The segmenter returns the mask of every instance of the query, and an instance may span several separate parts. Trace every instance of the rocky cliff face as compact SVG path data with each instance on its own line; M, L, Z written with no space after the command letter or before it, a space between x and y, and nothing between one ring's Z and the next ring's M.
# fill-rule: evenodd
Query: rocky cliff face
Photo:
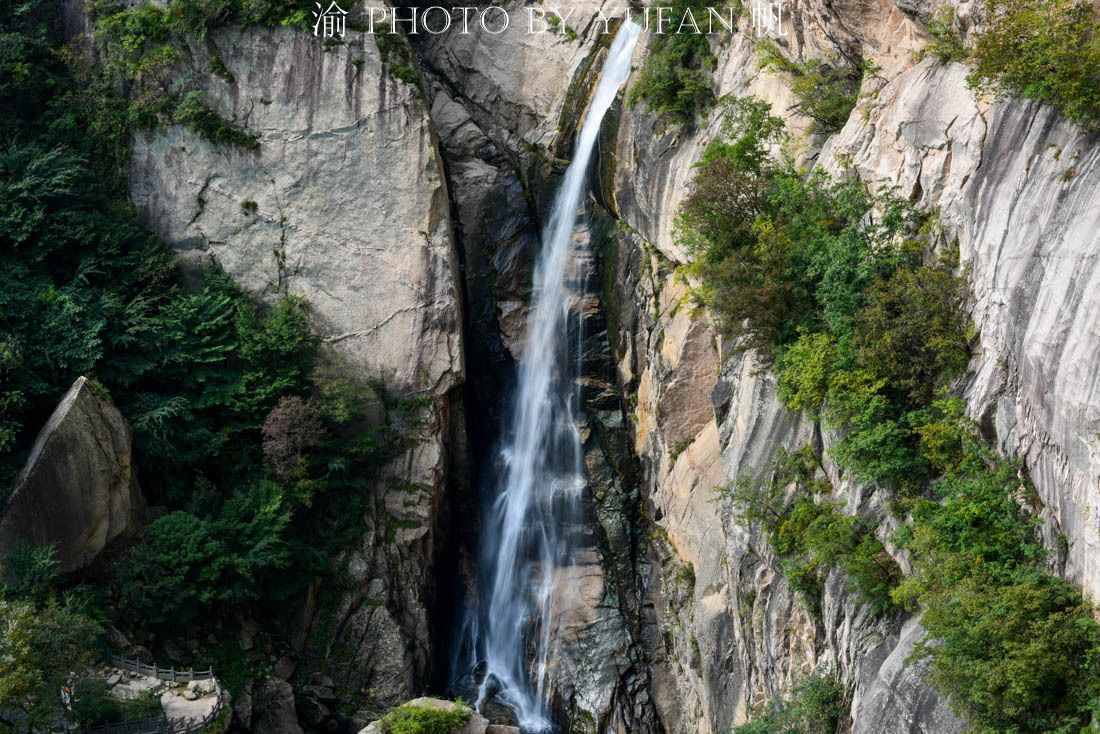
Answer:
M258 154L215 149L178 128L137 140L132 193L152 224L189 258L213 258L255 293L300 292L314 305L319 331L351 368L433 396L415 447L392 466L385 501L364 523L363 545L347 559L349 588L310 600L302 640L346 686L380 704L402 700L424 686L433 651L447 636L429 630L430 582L442 527L450 526L460 550L472 548L478 472L486 466L522 337L541 217L606 42L595 12L610 6L578 2L567 23L576 33L528 35L523 22L500 35L479 30L414 38L421 90L390 78L368 37L323 53L315 39L280 31L227 32L212 38L233 80L206 74L206 88L220 111L262 135ZM778 403L773 376L750 355L733 354L705 313L693 307L678 267L687 260L674 238L674 219L699 155L719 124L717 114L693 131L673 129L638 105L609 116L586 238L592 243L585 308L586 460L591 478L590 525L577 564L563 573L555 701L576 731L721 733L816 669L838 672L849 690L852 732L950 734L964 728L907 657L922 634L918 619L874 617L831 576L818 617L808 613L789 587L764 539L736 524L713 490L743 475L765 472L778 449L812 445L826 453L836 437ZM852 166L868 183L897 190L940 216L968 268L980 346L965 387L969 410L1004 453L1022 457L1044 503L1045 530L1062 573L1095 595L1100 589L1096 544L1100 542L1100 389L1093 366L1100 357L1098 275L1100 152L1097 140L1034 104L976 99L965 83L965 67L917 59L931 7L924 2L791 0L787 53L794 57L859 57L877 63L844 130L828 138L813 133L781 78L758 70L747 17L733 37L716 46L718 94L753 95L769 101L802 142L798 156L835 172ZM879 520L882 540L892 531L880 492L852 482L830 465L830 477L848 512ZM466 389L472 469L455 460L464 451L461 388ZM463 518L447 523L446 489Z
M627 325L619 331L620 376L628 395L636 391L635 432L658 522L654 552L665 560L650 589L665 647L655 662L654 693L667 729L686 732L723 730L815 668L838 671L851 687L851 726L857 732L951 732L964 728L906 658L921 634L918 620L876 620L845 594L841 580L831 577L817 621L798 606L761 539L731 523L727 509L714 501L714 490L744 473L760 474L777 448L812 444L827 451L831 436L779 406L772 377L748 356L730 356L704 313L693 313L673 271L685 258L672 237L672 221L708 129L686 137L665 133L645 113L625 115L618 140L613 207L635 232L619 243L628 256L615 273ZM797 20L788 52L808 56L851 54L875 60L880 70L864 82L861 102L842 131L826 141L810 137L800 154L834 172L850 167L874 186L892 188L940 215L948 234L957 237L971 283L981 344L965 386L969 411L1004 453L1022 458L1043 499L1046 534L1065 575L1095 595L1094 570L1097 409L1095 378L1089 370L1100 346L1087 324L1096 310L1096 212L1085 203L1096 196L1096 135L1089 136L1044 109L1014 100L978 100L965 84L966 68L915 58L924 30L913 18L927 17L929 8L887 3L799 3L791 10ZM755 94L786 114L793 129L807 130L778 79L758 72L744 33L719 52L719 93ZM854 485L833 468L830 477L851 512L881 518L881 500L873 488ZM891 528L884 518L878 535L885 540Z
M444 528L446 494L464 474L454 464L465 459L461 393L465 370L459 271L446 183L434 131L420 89L391 76L372 37L354 32L345 43L326 48L311 35L285 30L248 29L216 32L194 53L189 69L218 113L260 136L257 151L213 145L183 127L163 128L136 138L131 167L131 196L153 229L177 249L185 262L214 261L247 290L262 297L292 293L306 298L334 369L357 381L381 381L389 393L421 404L405 453L383 468L374 509L363 518L362 539L343 561L344 579L338 588L315 588L294 623L293 646L309 668L328 671L342 695L369 709L380 709L408 698L429 683L433 661L431 626L435 586L431 578Z

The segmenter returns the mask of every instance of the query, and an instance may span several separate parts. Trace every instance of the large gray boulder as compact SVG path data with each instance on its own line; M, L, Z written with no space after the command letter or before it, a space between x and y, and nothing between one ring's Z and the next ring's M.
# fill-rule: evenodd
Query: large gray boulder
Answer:
M253 734L303 734L303 730L298 721L293 688L290 684L277 678L269 678L256 687L252 704L251 721Z
M14 490L0 520L0 557L22 544L55 546L61 570L66 573L86 566L111 542L133 530L138 522L144 504L133 469L131 432L124 418L105 395L84 377L79 377L68 391L37 438L27 463L17 478Z

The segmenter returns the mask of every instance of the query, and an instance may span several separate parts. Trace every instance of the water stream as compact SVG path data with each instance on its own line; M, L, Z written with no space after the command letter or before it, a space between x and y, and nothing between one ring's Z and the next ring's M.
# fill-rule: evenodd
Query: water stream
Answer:
M627 21L616 35L602 69L601 76L576 143L574 156L554 201L535 271L533 298L515 394L502 448L502 469L497 491L482 526L479 610L466 622L473 653L485 671L477 692L479 708L492 698L512 708L524 732L553 731L548 705L548 664L553 642L553 596L556 571L572 561L568 528L580 521L580 504L585 484L581 442L577 427L579 415L579 333L574 307L579 294L570 272L574 251L573 234L587 188L587 174L603 118L629 74L631 53L641 29Z

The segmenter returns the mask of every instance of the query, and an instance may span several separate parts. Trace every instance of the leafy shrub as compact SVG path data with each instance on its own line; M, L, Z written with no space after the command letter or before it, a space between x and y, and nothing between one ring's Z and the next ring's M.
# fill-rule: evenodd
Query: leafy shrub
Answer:
M948 4L937 9L928 22L927 30L932 39L925 49L925 53L934 57L942 63L957 62L965 60L969 54L958 28L958 21L955 9Z
M787 74L790 90L798 101L797 110L814 121L816 130L823 133L839 131L847 121L857 102L864 69L862 65L853 67L847 64L831 65L814 59L798 62L790 61L773 41L763 39L757 43L761 69Z
M853 337L856 359L886 381L886 388L893 402L913 407L928 405L943 386L943 380L962 373L969 362L970 323L964 308L967 292L964 281L954 275L948 267L938 265L902 268L872 284L867 291L865 307L857 314Z
M172 120L191 129L209 141L218 144L235 146L251 150L259 149L259 137L226 120L210 109L206 102L204 93L197 91L191 91L184 94L175 108Z
M918 485L926 475L906 413L926 403L944 383L965 369L969 355L964 283L946 262L923 266L920 218L910 205L889 196L870 194L857 179L832 180L818 170L803 174L789 163L770 160L767 151L782 139L781 125L759 101L732 101L721 135L707 147L678 220L681 241L693 256L692 271L702 282L695 295L711 309L739 348L753 348L766 359L776 359L780 396L793 408L824 416L829 423L846 431L833 453L838 462L869 480L899 485Z
M987 26L977 37L973 46L971 83L978 88L1000 93L1015 94L1052 105L1067 117L1091 129L1100 128L1100 37L1095 7L1087 0L985 0Z
M714 67L715 59L706 35L689 33L666 33L652 36L649 52L628 97L630 105L643 102L656 113L669 115L676 123L689 124L715 101L709 71ZM707 5L701 0L676 0L669 8L670 27L677 29L689 10L697 21L707 16Z
M208 522L180 510L158 519L146 529L143 542L135 548L119 570L122 597L128 614L153 626L174 622L184 624L192 622L213 603L219 594L221 545L214 537Z
M838 357L836 346L828 334L819 332L803 332L799 337L777 360L778 392L781 399L788 408L797 411L805 411L816 417L828 393L831 375L837 370L836 364Z
M753 100L734 100L721 137L709 145L702 158L677 222L681 240L693 256L693 271L703 282L699 297L716 312L730 336L743 338L740 348L754 348L771 358L804 334L828 329L838 335L847 335L873 281L914 258L902 237L915 227L916 217L904 203L884 196L872 196L856 179L833 181L819 171L804 176L789 163L777 164L768 159L767 148L780 138L782 123L769 114L767 105Z
M921 428L922 436L948 440L921 443L941 457L956 457L934 488L940 501L922 500L913 507L913 524L899 533L899 541L915 558L914 573L893 592L898 602L923 609L922 622L934 642L919 646L916 655L930 659L933 679L957 709L980 731L1030 733L1079 730L1091 720L1091 708L1100 692L1100 628L1078 590L1037 567L1045 554L1036 533L1036 524L1019 501L1026 488L1014 467L982 446L973 427L960 418L958 401L941 401L925 414L929 421Z
M868 525L858 518L848 516L826 498L832 489L820 468L819 461L808 446L795 453L781 452L772 466L770 478L760 486L743 477L726 493L740 521L747 525L757 524L768 533L769 542L782 560L784 574L813 610L819 611L819 596L825 577L831 568L838 567L845 573L853 589L879 612L892 609L891 592L901 578L900 570Z
M420 77L412 51L407 39L402 34L392 34L383 32L371 35L379 51L383 65L393 77L414 87L419 85Z
M447 709L407 704L390 711L381 721L384 734L450 734L466 724L471 714L470 709L460 704L453 708Z
M146 529L142 542L135 546L118 571L118 592L129 616L150 627L190 623L220 604L236 604L261 598L265 575L286 567L289 561L286 533L290 518L279 487L262 482L226 502L219 517L210 521L185 511L176 511L158 519Z
M815 675L801 682L792 692L789 698L771 703L753 717L751 722L734 728L733 734L835 734L845 711L843 689L831 678L820 675Z

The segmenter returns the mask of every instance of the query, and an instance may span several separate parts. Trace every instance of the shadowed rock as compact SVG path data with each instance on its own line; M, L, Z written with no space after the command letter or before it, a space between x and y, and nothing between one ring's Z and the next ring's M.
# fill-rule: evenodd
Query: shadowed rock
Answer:
M17 478L14 490L0 520L0 557L22 544L55 546L62 572L69 572L89 565L108 544L133 530L139 521L144 502L133 471L131 432L123 417L110 400L81 376L68 391L37 438L27 463Z

